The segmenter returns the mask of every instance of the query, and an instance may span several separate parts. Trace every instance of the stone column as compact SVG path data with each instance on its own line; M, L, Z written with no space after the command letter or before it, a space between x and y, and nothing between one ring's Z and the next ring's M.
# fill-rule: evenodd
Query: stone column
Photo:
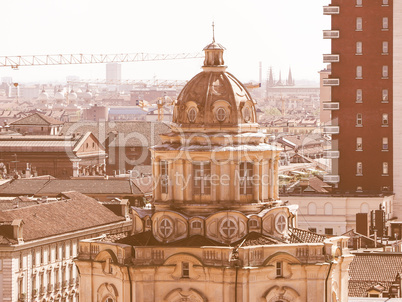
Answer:
M156 158L153 161L153 197L154 201L158 201L161 199L160 190L160 160Z
M235 196L234 200L238 202L240 201L240 176L239 165L239 161L235 161L235 175L234 179L231 180L234 185Z
M273 187L274 188L273 182L274 176L273 169L274 171L273 164L273 159L270 159L269 162L269 171L268 169L269 177L269 199L273 199L274 197Z
M279 190L278 175L279 161L279 157L275 157L274 164L274 198L275 200L279 199Z
M175 196L176 202L178 202L182 203L184 199L184 180L183 163L183 159L179 159L175 161L175 164L176 168L174 172L175 174L173 180L173 188L175 191Z
M253 185L253 200L257 202L260 200L260 165L258 160L256 158L253 162L253 177L252 181Z
M236 163L235 161L231 161L230 164L230 178L228 187L229 189L230 199L231 201L236 200L236 189L235 182L236 174L235 176L236 170Z
M184 200L186 201L190 201L192 200L193 190L192 191L193 184L192 165L192 164L190 161L186 160L184 162L184 187L185 185L184 194Z
M167 200L169 201L173 201L174 199L174 188L175 190L174 181L174 169L175 165L173 161L174 160L169 159L168 162L168 180L169 178L168 187L168 196Z
M219 190L219 167L218 162L215 160L211 161L211 203L217 201L217 190Z

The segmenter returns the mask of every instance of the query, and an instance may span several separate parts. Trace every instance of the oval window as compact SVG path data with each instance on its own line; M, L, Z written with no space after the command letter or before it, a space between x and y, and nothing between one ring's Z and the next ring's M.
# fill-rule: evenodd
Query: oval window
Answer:
M188 115L188 119L190 123L194 123L196 119L197 113L197 111L195 107L193 107L189 109L187 115Z
M244 120L245 122L249 122L251 119L251 114L250 109L248 106L243 109L243 114Z
M221 107L217 109L216 113L216 117L219 122L223 122L226 118L226 110L222 107Z
M173 230L173 226L170 220L166 218L164 218L163 220L162 218L159 228L161 233L164 238L168 237L172 234Z

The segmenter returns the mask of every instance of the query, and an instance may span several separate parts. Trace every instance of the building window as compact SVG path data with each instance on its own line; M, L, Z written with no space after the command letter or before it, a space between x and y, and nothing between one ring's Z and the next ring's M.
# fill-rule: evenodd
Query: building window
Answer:
M23 257L22 253L20 253L19 258L19 269L22 270L23 268Z
M388 115L387 113L383 113L382 116L382 125L384 126L388 126Z
M35 250L33 250L31 255L32 261L32 267L36 266L36 255Z
M211 172L211 166L210 162L199 162L193 164L194 176L194 194L201 195L210 195L211 193L211 180L210 176Z
M332 215L333 213L333 207L331 203L326 203L324 206L324 214L327 215Z
M286 229L286 219L284 215L278 215L276 219L276 225L275 223L276 229L279 233L283 233Z
M382 3L382 5L389 5L389 0L383 0Z
M222 235L225 237L229 238L234 236L237 233L238 229L237 224L231 219L226 219L222 222L220 230Z
M384 175L388 175L388 162L383 162L382 167L382 174Z
M356 169L356 174L358 175L362 175L363 173L362 174L363 165L362 167L362 162L357 162Z
M161 191L162 194L167 194L168 192L169 181L168 172L168 161L160 161L160 167L161 171L160 175L161 175L160 179Z
M172 234L173 230L173 226L170 220L166 218L165 218L161 220L160 227L160 231L163 237L166 238L170 236Z
M357 137L356 140L356 149L357 151L361 151L363 150L362 145L362 137Z
M225 121L226 117L226 112L225 108L221 107L219 107L216 112L216 119L220 122L221 122Z
M356 42L356 54L361 55L362 53L362 42Z
M276 277L283 277L283 262L281 261L277 261L276 264Z
M356 92L356 101L357 103L361 103L363 102L362 97L362 89L357 89Z
M187 114L189 122L192 123L194 123L196 119L197 113L197 109L195 107L191 107L188 111L188 114Z
M388 41L383 41L382 44L382 54L388 54Z
M189 263L187 262L182 262L182 278L189 278Z
M192 228L195 229L201 229L202 225L201 221L196 220L198 221L193 221L191 225Z
M388 78L388 66L386 65L385 64L382 68L382 78Z
M382 140L382 150L388 150L388 137L383 137Z
M389 26L388 19L388 17L383 17L382 25L382 29L387 30L388 30Z
M357 127L361 127L362 125L362 114L360 113L359 112L356 116L356 125Z
M316 215L316 204L312 202L308 204L308 210L307 208L308 215Z
M356 20L356 31L361 31L362 29L362 19L361 17L357 17Z
M333 228L325 228L325 235L333 235Z
M362 79L362 66L357 66L356 69L356 79Z
M240 175L239 179L240 185L240 194L244 195L251 194L252 194L252 189L253 189L252 185L253 169L253 164L250 162L240 162L240 170L239 168Z
M382 102L388 102L389 98L388 89L383 89L382 92Z
M308 231L315 233L317 233L317 229L315 228L310 227L309 229L308 227Z
M362 192L363 191L362 186L357 186L356 191L357 192Z
M249 226L253 228L258 227L258 221L255 219L251 219L249 222Z

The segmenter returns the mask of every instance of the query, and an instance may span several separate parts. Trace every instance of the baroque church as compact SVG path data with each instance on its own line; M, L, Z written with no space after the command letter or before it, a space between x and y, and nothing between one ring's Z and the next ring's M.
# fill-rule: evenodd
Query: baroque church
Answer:
M120 302L133 301L143 302L160 301L178 302L185 301L199 302L212 301L226 302L253 301L287 302L292 301L347 301L348 287L348 268L353 256L349 254L346 237L336 237L330 238L297 228L297 206L287 204L278 198L278 163L280 150L269 143L267 135L260 131L256 116L256 104L243 84L234 76L228 72L223 59L224 47L214 40L204 48L205 56L203 70L188 82L181 92L175 104L171 132L161 135L162 144L151 147L154 185L152 208L132 208L132 233L122 238L101 237L81 241L76 261L80 274L80 301Z

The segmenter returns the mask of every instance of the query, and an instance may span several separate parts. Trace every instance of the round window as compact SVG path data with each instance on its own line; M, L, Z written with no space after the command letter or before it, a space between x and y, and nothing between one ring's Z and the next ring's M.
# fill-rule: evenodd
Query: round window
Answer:
M251 119L251 114L250 109L248 106L244 108L243 111L243 117L245 122L249 122Z
M223 122L226 118L226 110L222 107L221 107L217 109L216 113L216 117L219 122Z
M173 230L173 226L170 220L166 218L165 218L163 219L162 219L159 227L161 235L166 238L170 236L172 234Z
M231 238L232 237L237 233L238 229L237 225L233 220L229 219L224 219L221 225L220 230L221 233L223 237Z
M284 233L285 229L286 231L286 226L287 222L286 221L286 217L283 215L278 215L276 219L276 225L275 223L276 229L279 233Z
M190 123L194 123L196 119L197 113L197 111L195 107L193 107L189 109L187 115L188 115L188 119Z

